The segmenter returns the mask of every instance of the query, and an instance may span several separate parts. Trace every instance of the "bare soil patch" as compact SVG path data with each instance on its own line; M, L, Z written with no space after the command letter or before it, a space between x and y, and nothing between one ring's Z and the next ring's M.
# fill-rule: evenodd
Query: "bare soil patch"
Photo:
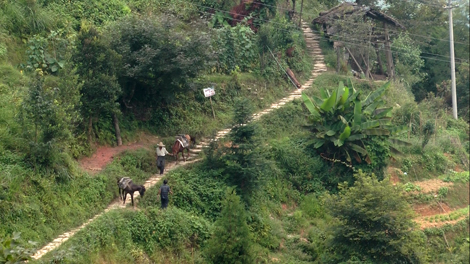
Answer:
M413 210L422 217L430 216L440 214L447 213L453 211L453 209L448 206L448 205L444 203L440 203L440 207L439 204L416 204L413 206Z
M399 176L400 174L403 175L403 173L400 169L393 167L389 166L388 168L387 166L387 174L390 175L390 182L394 185L395 185L400 182Z
M120 146L115 147L109 146L100 146L96 151L91 157L86 157L79 160L79 163L82 168L90 173L95 173L102 170L104 167L113 161L114 157L127 150L136 150L142 148L150 148L153 144L157 144L159 139L158 137L153 136L142 133L137 141L124 144Z
M418 181L413 183L421 188L421 192L424 193L431 193L436 192L442 187L452 187L454 184L451 182L445 182L439 179L429 179L431 180L422 181Z

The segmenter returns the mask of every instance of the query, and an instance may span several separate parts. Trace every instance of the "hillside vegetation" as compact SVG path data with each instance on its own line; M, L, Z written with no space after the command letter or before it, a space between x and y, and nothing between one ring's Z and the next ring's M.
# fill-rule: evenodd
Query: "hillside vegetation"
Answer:
M105 213L53 251L30 263L466 263L470 261L469 242L469 147L468 102L468 61L460 61L458 71L460 119L453 119L445 89L448 77L437 69L444 67L431 59L416 63L428 50L444 48L433 44L412 43L407 47L418 53L417 58L402 58L401 78L388 82L353 78L348 70L341 75L331 71L318 76L302 97L253 122L251 114L266 108L295 89L284 70L290 69L301 84L308 79L314 66L299 24L299 0L295 8L289 2L272 0L244 1L239 12L250 10L249 16L230 20L230 12L240 1L134 0L130 1L0 0L0 223L0 264L26 261L34 251L104 210L118 195L116 180L124 175L141 184L156 172L154 146L120 153L102 171L92 174L80 167L78 160L94 153L100 146L117 146L137 141L142 132L170 145L178 133L194 134L197 140L214 137L217 130L232 127L226 139L211 143L200 156L202 161L169 171L165 176L173 191L168 210L161 210L157 187L149 188L134 209L122 208ZM305 1L304 18L309 22L318 12L336 6L336 1ZM336 60L332 43L322 37L319 42L327 64L333 70ZM202 89L213 87L217 94L205 99ZM389 11L398 17L405 18L393 4ZM468 32L462 35L460 42L468 41ZM434 25L435 32L442 33L441 25ZM430 16L421 8L415 13ZM457 31L469 25L458 23Z

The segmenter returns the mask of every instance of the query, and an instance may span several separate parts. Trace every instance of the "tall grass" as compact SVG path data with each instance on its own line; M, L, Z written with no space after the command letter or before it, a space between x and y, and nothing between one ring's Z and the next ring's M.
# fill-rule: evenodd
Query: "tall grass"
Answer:
M12 34L26 35L33 34L38 34L51 28L54 23L53 18L55 17L54 14L41 7L40 3L36 1L22 0L7 0L0 3L0 27Z

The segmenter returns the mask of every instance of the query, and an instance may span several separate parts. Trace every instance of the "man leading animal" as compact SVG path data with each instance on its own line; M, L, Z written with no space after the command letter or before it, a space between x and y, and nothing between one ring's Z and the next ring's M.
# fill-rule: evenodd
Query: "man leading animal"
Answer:
M173 154L169 153L166 149L164 144L161 141L157 146L156 150L157 158L157 167L160 171L160 175L162 175L164 171L165 165L165 157L166 155L170 155L173 156Z

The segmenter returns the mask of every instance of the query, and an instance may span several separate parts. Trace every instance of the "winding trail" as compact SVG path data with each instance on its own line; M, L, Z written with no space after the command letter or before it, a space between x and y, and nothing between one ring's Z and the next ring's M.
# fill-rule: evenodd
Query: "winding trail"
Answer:
M302 21L302 28L306 42L308 51L314 59L314 68L311 74L311 78L302 85L301 88L295 90L286 97L273 104L267 109L253 115L253 120L257 120L262 116L269 113L275 109L279 108L289 102L301 97L301 92L311 86L316 77L327 70L319 44L320 37L313 33L308 24ZM80 226L69 231L59 236L51 242L36 252L32 257L34 259L39 259L46 254L57 248L79 231L88 225L103 214L111 210L119 208L124 208L131 202L129 197L124 204L118 200L113 202L102 212L96 215ZM111 154L95 153L92 157L81 162L82 167L90 171L100 171L102 168L94 166L90 166L92 160L98 158L104 158L109 161L112 160L113 156L125 150L146 147L145 144L138 143L128 144L128 145L115 148L111 151ZM170 171L181 166L199 161L197 154L201 152L203 148L209 144L210 140L217 140L223 137L229 133L231 129L227 128L218 132L215 138L209 140L205 139L191 149L191 155L187 162L177 164L173 162L168 164L166 168L166 172ZM149 178L144 184L147 189L157 184L161 180L162 176L157 174ZM138 191L134 194L135 198L139 196Z

